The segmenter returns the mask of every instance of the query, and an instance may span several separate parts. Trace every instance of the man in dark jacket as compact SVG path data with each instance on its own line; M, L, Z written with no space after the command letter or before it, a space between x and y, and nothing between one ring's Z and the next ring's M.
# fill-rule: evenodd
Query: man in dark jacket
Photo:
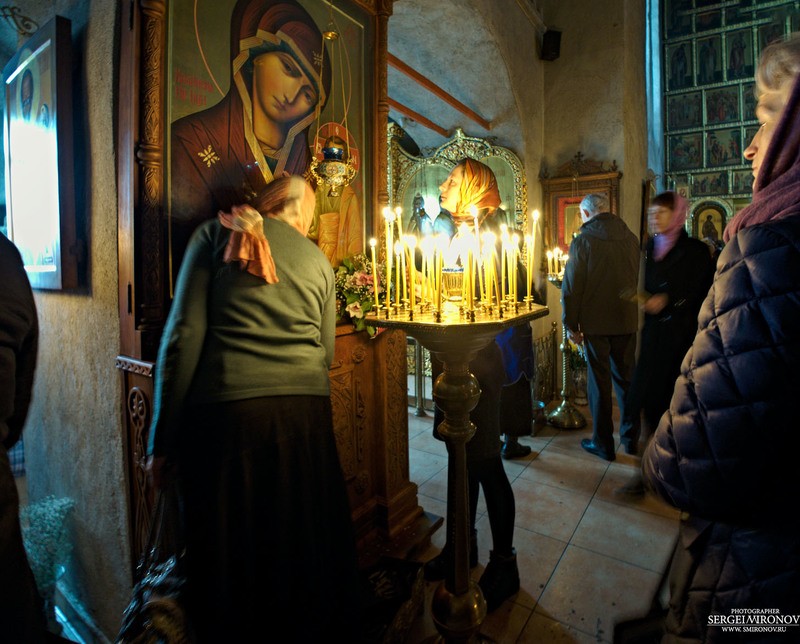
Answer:
M562 283L563 322L572 341L578 344L585 341L588 366L588 395L593 424L593 439L582 439L581 446L587 451L609 461L615 460L613 431L611 389L613 381L619 407L623 409L634 366L638 317L637 305L629 296L636 291L638 280L639 252L637 239L621 219L610 212L608 197L601 194L589 194L579 203L583 224L578 236L572 241Z
M19 519L19 499L7 452L20 438L30 402L38 340L38 326L36 309L30 285L18 249L0 233L0 273L3 279L3 286L0 290L0 581L0 640L6 642L41 642L44 636L44 623L34 579L24 550Z

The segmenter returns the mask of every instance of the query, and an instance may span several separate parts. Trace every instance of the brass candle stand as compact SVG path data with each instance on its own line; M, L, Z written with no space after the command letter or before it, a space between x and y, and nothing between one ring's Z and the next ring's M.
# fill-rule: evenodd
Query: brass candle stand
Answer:
M547 413L546 417L549 424L562 429L577 429L586 426L586 420L582 413L570 402L568 380L568 363L567 354L568 348L566 327L562 322L562 341L560 348L562 355L562 377L561 402L556 408ZM562 286L562 281L558 276L550 275L547 280L560 290Z
M477 633L486 615L486 604L479 586L470 578L469 555L469 517L465 446L477 429L468 416L477 404L481 393L479 383L469 368L469 361L501 331L547 315L548 308L528 301L518 304L474 309L452 308L439 311L422 307L413 312L401 309L381 310L366 316L367 324L373 326L402 329L435 355L443 363L443 372L433 384L433 399L444 415L444 420L437 429L447 445L448 457L447 510L447 542L453 544L454 564L435 591L431 611L438 634L436 641L452 643L487 641Z

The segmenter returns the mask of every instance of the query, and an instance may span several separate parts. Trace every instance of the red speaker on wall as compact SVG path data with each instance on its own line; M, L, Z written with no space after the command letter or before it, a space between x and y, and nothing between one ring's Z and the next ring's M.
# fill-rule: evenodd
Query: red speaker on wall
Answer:
M558 59L560 52L561 31L559 31L549 29L543 34L540 55L540 60L551 61Z

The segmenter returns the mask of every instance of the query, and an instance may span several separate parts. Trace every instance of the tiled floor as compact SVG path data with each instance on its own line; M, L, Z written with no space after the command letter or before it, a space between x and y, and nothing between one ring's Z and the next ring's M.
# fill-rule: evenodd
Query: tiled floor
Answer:
M480 632L499 643L558 642L611 642L616 622L645 615L657 591L677 537L678 512L653 498L629 500L615 496L613 490L627 480L637 466L633 458L618 450L616 462L609 463L583 451L579 439L591 436L591 419L586 427L577 431L544 427L536 435L519 439L534 450L527 458L503 462L515 494L516 507L515 542L521 579L521 591L483 621ZM431 436L432 414L422 419L409 412L410 477L419 487L419 501L426 511L446 517L447 459L445 445ZM478 508L479 565L472 573L476 581L482 572L492 546L486 507L481 497ZM430 617L430 599L438 582L426 584L425 615L415 624L407 641L412 644L437 634ZM421 558L428 560L444 545L444 527L433 536L431 549Z

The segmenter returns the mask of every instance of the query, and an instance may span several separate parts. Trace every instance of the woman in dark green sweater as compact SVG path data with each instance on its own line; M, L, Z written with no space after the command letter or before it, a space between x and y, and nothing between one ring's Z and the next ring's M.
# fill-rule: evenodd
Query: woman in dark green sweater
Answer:
M179 274L175 298L160 346L155 383L155 408L149 443L154 483L163 486L166 473L177 473L185 501L190 610L199 635L203 641L250 641L260 633L284 641L321 641L326 632L348 633L358 621L356 556L348 501L333 434L328 373L334 350L335 294L333 269L321 251L305 237L314 214L314 192L301 177L275 179L256 200L255 209L245 205L199 227L191 240Z

